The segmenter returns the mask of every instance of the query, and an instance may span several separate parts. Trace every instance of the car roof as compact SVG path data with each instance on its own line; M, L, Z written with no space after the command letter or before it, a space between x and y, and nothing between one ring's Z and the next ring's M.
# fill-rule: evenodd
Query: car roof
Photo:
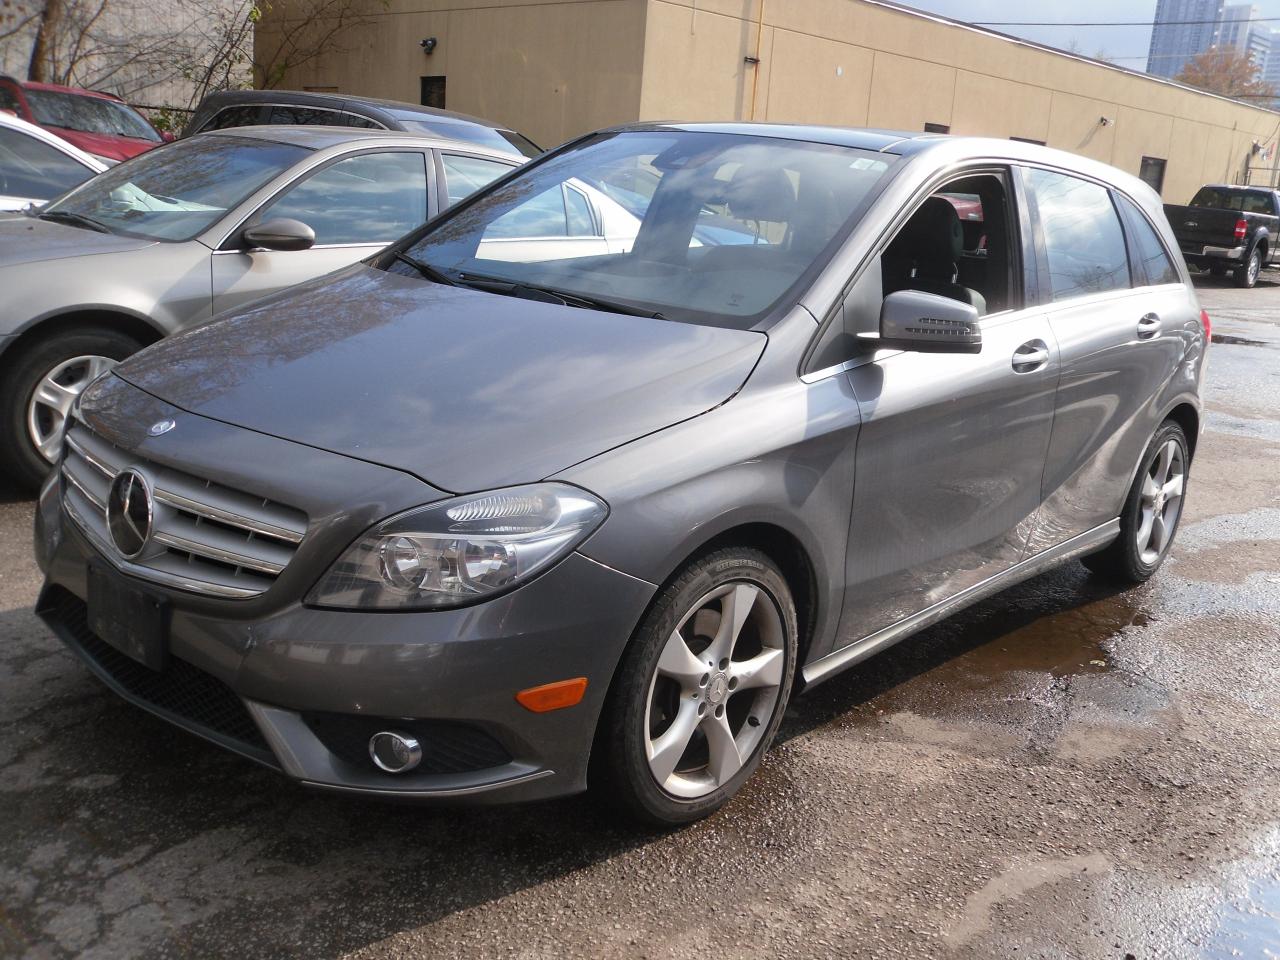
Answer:
M223 91L209 95L206 99L207 105L220 107L238 103L266 103L288 105L309 105L334 107L358 113L362 107L375 114L392 113L404 113L441 120L472 123L496 130L505 130L509 128L489 120L464 113L400 101L338 93L268 89Z
M313 150L321 150L344 145L365 145L374 146L395 143L425 148L437 148L479 154L505 160L517 158L510 152L441 136L403 131L317 125L261 125L232 127L200 133L195 136L248 137L299 146Z
M108 166L96 158L48 130L8 113L0 111L0 127L5 127L19 131L54 147L72 156L91 168L100 172L106 170Z

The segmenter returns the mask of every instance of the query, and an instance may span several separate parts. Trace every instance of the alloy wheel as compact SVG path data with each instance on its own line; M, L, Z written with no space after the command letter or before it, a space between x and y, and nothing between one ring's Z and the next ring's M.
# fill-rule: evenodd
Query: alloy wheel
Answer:
M92 355L82 355L61 362L46 374L37 384L28 403L27 420L28 435L32 444L49 463L56 462L61 453L67 422L76 399L92 381L115 366L117 361L107 357Z
M1250 258L1247 268L1248 272L1248 282L1249 286L1253 286L1257 281L1260 274L1261 264L1261 259L1258 252L1254 251Z
M735 580L705 594L682 617L664 645L650 682L645 714L646 755L653 778L668 794L689 799L702 797L724 786L752 756L765 734L778 703L786 669L785 636L781 614L774 598L757 584Z
M1140 520L1135 536L1141 562L1148 565L1155 564L1167 548L1177 524L1180 514L1186 478L1185 457L1182 446L1177 440L1169 439L1160 449L1143 479L1139 502Z

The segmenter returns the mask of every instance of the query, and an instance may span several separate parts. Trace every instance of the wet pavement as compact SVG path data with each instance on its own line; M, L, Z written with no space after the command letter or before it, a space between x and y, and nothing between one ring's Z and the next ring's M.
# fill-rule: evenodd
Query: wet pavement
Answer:
M1207 283L1200 293L1215 322L1207 398L1209 412L1173 557L1151 584L1125 593L1102 587L1074 563L970 609L795 700L776 747L739 799L711 820L671 834L644 833L620 824L585 797L519 808L429 810L314 795L151 718L108 694L29 612L39 582L28 552L31 503L0 495L0 956L43 957L645 957L1280 958L1280 285L1270 278L1253 292Z

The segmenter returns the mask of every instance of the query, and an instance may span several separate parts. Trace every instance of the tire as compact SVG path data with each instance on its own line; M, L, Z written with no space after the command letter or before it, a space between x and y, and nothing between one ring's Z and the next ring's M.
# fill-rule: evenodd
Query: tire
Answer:
M787 583L776 565L760 550L726 547L690 563L659 594L624 653L602 715L593 758L592 790L636 820L665 827L688 823L709 815L729 801L755 770L776 733L792 687L798 643L796 610ZM748 613L729 618L739 629L718 630L727 615L744 604Z
M1236 287L1243 288L1252 288L1256 285L1261 269L1261 254L1259 249L1255 247L1250 253L1244 264L1236 268L1233 272L1233 280Z
M124 333L104 328L82 327L64 331L26 347L5 369L0 386L0 463L6 476L23 489L35 491L54 463L41 449L38 441L43 438L47 453L60 453L65 414L51 404L33 404L36 390L53 375L53 384L62 388L54 393L68 413L71 401L99 374L142 348L143 344Z
M1125 502L1120 519L1120 531L1116 540L1102 551L1083 558L1082 562L1095 574L1117 584L1137 585L1151 578L1168 556L1181 516L1189 474L1190 459L1185 434L1176 422L1167 419L1157 431L1148 447ZM1169 465L1162 468L1162 454L1167 450L1171 453ZM1179 479L1176 496L1171 494L1175 473ZM1153 502L1153 491L1163 488L1165 493ZM1157 528L1154 511L1159 511L1161 519ZM1163 469L1166 482L1158 483Z

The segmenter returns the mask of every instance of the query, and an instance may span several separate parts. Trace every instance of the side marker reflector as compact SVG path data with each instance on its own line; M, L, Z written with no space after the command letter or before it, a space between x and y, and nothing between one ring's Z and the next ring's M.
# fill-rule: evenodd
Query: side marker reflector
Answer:
M527 709L536 713L541 713L574 706L582 700L588 685L587 677L579 677L528 688L517 693L516 700Z

